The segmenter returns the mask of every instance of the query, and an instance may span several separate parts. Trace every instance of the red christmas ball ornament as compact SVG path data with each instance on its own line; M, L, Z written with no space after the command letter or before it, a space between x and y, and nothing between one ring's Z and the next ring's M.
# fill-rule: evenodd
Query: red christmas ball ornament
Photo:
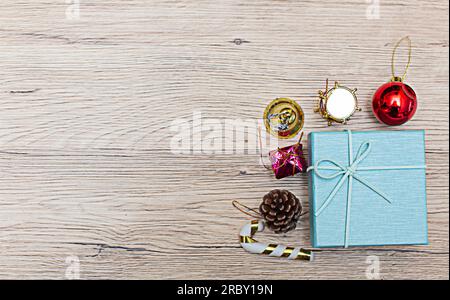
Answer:
M379 121L388 125L393 126L401 125L412 119L417 109L417 99L416 94L410 86L399 81L394 81L385 84L380 87L373 96L372 107L374 114Z
M403 37L396 45L393 50L391 66L392 66L392 81L383 85L374 93L372 104L372 110L377 119L381 122L391 126L397 126L405 123L412 119L417 109L417 96L413 89L408 85L403 82L410 64L411 58L411 41L409 37ZM403 41L407 41L409 46L408 62L402 77L397 77L395 74L395 68L394 63L396 51L397 49Z

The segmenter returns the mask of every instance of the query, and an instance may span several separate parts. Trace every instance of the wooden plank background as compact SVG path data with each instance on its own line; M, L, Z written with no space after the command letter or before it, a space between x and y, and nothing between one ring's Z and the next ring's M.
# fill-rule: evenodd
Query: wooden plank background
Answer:
M274 0L221 1L151 0L72 0L39 0L29 1L1 0L0 9L0 278L41 278L64 279L68 268L67 257L79 257L81 279L209 279L366 279L367 256L378 256L382 279L448 279L449 265L449 129L448 125L449 89L449 5L447 0L381 0L378 16L375 0L314 1ZM394 43L404 35L412 36L414 51L408 81L418 93L420 106L415 119L400 129L426 129L428 202L430 245L414 247L375 247L356 249L330 249L317 252L315 263L295 262L248 254L238 246L237 233L247 219L231 206L231 199L238 199L250 206L257 206L262 196L273 188L286 188L299 195L307 211L307 178L303 176L277 181L258 164L258 154L174 155L171 150L171 121L184 118L187 133L192 127L193 112L201 112L203 118L257 120L270 100L282 96L295 97L306 111L305 133L315 130L342 130L342 126L327 128L326 123L313 113L317 90L323 88L326 77L358 88L363 109L347 127L354 130L391 129L377 123L370 111L369 101L375 89L390 78L390 56ZM306 217L294 232L284 236L261 234L259 239L309 246L309 224Z

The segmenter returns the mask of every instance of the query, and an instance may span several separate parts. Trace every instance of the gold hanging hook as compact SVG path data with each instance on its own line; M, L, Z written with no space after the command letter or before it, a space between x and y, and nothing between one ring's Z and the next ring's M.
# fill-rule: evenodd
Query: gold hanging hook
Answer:
M298 144L301 144L302 141L304 136L304 132L301 132L301 134L298 141Z
M396 44L393 51L392 56L391 64L392 74L392 81L400 81L400 82L404 81L411 62L412 50L412 44L411 40L409 36L406 36L399 40ZM408 61L403 74L401 77L396 76L395 73L395 59L397 50L401 44L401 43L405 41L408 43Z
M233 206L240 211L245 214L253 218L257 218L258 219L262 218L261 214L256 210L245 205L236 200L233 200L232 203Z
M264 161L262 151L263 151L262 138L261 126L258 126L258 133L260 152L260 162L263 166L265 168L268 170L271 170L271 168L266 165Z

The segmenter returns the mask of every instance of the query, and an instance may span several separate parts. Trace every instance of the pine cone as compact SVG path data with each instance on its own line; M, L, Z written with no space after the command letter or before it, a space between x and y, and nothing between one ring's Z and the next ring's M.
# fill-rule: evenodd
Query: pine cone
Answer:
M263 201L258 209L266 222L267 227L277 233L285 233L295 229L303 208L298 198L290 192L286 190L279 190L277 189L270 192L263 197Z

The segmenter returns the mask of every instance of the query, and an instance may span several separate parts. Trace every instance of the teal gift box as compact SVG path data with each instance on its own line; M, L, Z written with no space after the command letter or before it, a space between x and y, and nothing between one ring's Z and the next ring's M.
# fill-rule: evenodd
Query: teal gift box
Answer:
M388 245L411 245L428 244L426 193L425 146L424 131L377 131L359 132L343 131L341 132L314 132L309 135L309 155L310 165L309 171L311 234L312 246L318 248L327 247L371 246Z

